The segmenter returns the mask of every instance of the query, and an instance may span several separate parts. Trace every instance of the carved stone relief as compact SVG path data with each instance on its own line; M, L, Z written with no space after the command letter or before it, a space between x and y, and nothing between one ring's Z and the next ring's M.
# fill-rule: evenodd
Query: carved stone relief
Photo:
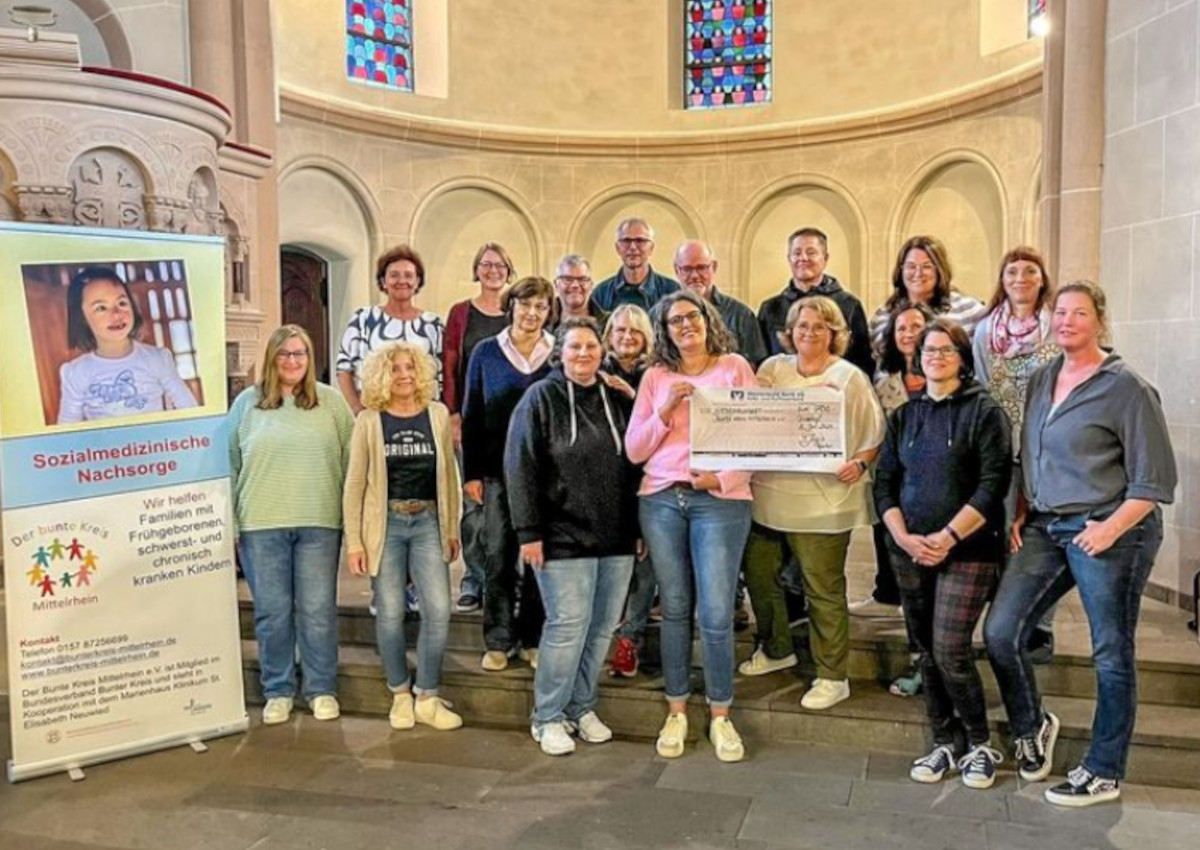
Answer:
M109 149L98 149L87 152L75 160L70 169L74 222L79 225L125 229L146 229L147 219L145 206L146 182L139 166L131 157L120 151Z
M14 189L21 215L21 220L33 222L55 224L74 224L72 191L70 186L45 186L17 184Z

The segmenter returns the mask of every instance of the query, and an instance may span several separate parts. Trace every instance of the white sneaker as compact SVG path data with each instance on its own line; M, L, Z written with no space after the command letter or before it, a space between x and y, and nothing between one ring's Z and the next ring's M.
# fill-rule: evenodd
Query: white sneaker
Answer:
M778 659L772 659L766 653L764 648L760 646L755 650L750 658L738 665L738 672L743 675L750 676L759 676L790 668L798 664L798 657L793 653Z
M851 616L874 619L894 619L903 617L903 612L900 606L886 604L877 601L872 597L868 597L862 600L848 604L848 611Z
M544 724L531 726L531 737L538 742L543 753L552 756L568 755L574 752L576 747L574 740L569 735L566 724L562 722L550 722Z
M717 757L720 761L728 763L741 761L745 755L744 743L728 717L713 717L710 723L709 737Z
M536 648L521 648L518 654L520 659L526 662L535 671L538 665L538 649Z
M393 704L389 714L389 723L392 728L398 730L409 730L415 727L414 700L411 692L394 693Z
M608 742L613 739L613 732L597 715L594 711L589 711L574 721L568 721L568 727L577 733L580 739L586 742L596 744Z
M827 709L849 698L850 694L849 684L847 680L831 680L818 678L814 681L813 686L803 696L800 702L801 707L811 710L822 710Z
M321 721L327 721L337 719L340 715L340 707L336 696L325 694L316 697L312 700L310 706L314 719Z
M481 666L484 671L493 672L497 672L505 670L508 665L508 655L505 651L489 650L484 653L481 662Z
M419 723L430 726L439 731L449 731L460 728L464 723L461 716L450 709L451 703L437 696L415 700L414 720Z
M285 723L289 720L293 705L293 699L289 697L276 697L268 700L265 705L262 714L262 721L264 725L273 725Z
M656 751L662 758L677 758L683 756L688 729L688 723L686 714L680 713L678 714L669 714L661 729L656 742Z

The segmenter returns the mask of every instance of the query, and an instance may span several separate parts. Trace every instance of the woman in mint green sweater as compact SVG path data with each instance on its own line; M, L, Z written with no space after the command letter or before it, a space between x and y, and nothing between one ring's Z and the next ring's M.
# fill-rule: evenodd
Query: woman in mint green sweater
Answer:
M288 721L296 691L295 648L299 647L303 695L317 720L333 720L341 714L336 696L337 668L336 582L342 534L342 493L354 420L341 393L316 381L311 368L312 341L304 330L295 325L283 325L268 339L260 382L239 394L228 415L232 486L241 560L253 596L265 725Z

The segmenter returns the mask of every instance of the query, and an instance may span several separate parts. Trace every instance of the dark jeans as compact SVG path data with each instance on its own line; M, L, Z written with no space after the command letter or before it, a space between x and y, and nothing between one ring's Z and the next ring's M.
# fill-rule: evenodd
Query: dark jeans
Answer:
M1142 593L1162 539L1162 513L1158 508L1101 554L1092 557L1071 542L1090 518L1085 514L1031 514L1023 530L1023 546L1007 565L985 625L986 646L1004 699L1013 737L1035 735L1043 715L1034 670L1024 650L1031 632L1048 609L1076 585L1089 623L1097 681L1097 702L1090 746L1081 764L1095 775L1120 779L1124 774L1137 708L1135 637Z
M949 746L958 755L964 754L967 747L986 743L989 738L987 708L981 679L972 653L972 637L975 627L994 588L999 565L995 563L949 561L936 568L919 566L892 543L891 557L900 592L908 633L921 655L921 669L927 714L936 744Z
M483 606L483 625L485 645L489 651L510 651L519 647L538 648L545 617L537 583L532 571L518 564L519 547L512 527L505 485L502 479L485 478L483 508L484 593Z
M884 523L880 521L873 526L873 539L876 558L876 569L874 589L872 595L876 601L888 605L901 605L901 593L889 554L887 542L890 536Z

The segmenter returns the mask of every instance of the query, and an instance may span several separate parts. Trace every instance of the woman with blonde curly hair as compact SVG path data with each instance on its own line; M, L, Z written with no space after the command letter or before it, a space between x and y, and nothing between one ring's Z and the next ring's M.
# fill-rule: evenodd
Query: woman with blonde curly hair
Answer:
M370 353L363 366L363 410L355 422L343 504L349 568L356 575L370 575L377 608L376 625L377 642L393 704L388 719L393 729L412 729L417 722L443 731L459 728L463 720L437 695L450 618L449 563L458 556L461 494L448 411L436 398L436 364L420 345L394 341ZM407 665L405 637L405 589L411 576L422 599L415 687Z
M262 693L266 701L262 717L265 725L285 723L290 718L296 693L296 654L299 649L302 693L318 721L338 718L336 582L342 535L341 497L354 419L346 402L335 389L316 381L311 364L312 341L300 326L286 324L273 332L267 343L260 382L239 394L227 416L233 501L241 562L253 597Z

